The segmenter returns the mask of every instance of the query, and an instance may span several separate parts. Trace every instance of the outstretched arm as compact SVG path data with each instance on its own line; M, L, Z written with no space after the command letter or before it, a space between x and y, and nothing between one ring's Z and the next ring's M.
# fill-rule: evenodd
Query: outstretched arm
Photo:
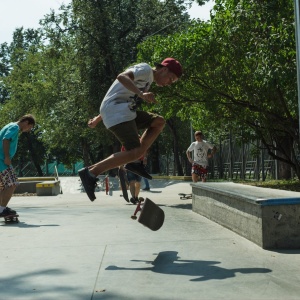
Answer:
M102 118L100 114L97 116L96 116L88 121L88 126L91 128L95 128L100 121L102 121Z

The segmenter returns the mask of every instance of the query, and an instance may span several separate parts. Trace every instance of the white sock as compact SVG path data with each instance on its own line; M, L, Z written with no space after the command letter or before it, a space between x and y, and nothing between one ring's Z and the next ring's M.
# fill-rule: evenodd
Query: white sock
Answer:
M0 206L0 212L1 214L6 207Z

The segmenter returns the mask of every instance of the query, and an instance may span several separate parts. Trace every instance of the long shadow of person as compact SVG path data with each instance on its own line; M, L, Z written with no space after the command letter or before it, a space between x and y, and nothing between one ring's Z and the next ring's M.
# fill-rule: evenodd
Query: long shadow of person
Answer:
M178 252L174 251L165 251L158 253L156 259L152 262L150 261L134 260L131 261L138 262L144 262L153 266L141 268L126 268L114 266L108 266L105 270L149 270L156 273L172 275L185 275L187 276L198 277L190 280L191 281L203 281L215 279L219 280L234 277L237 272L246 274L255 273L266 273L273 272L269 269L263 268L244 268L228 269L216 266L215 265L221 263L217 261L186 260L180 260L178 256Z

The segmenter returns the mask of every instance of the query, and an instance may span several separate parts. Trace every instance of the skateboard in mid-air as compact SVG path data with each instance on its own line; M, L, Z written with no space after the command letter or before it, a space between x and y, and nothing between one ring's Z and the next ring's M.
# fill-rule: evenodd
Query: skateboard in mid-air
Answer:
M139 197L139 202L136 208L134 214L130 217L135 220L137 219L139 223L140 223L147 227L153 231L155 231L159 230L162 226L164 222L165 216L164 211L152 201L146 197L145 201L142 197ZM140 212L140 214L138 218L137 217L137 213Z
M179 195L181 200L186 199L192 199L192 194L179 193L178 195Z
M4 222L7 224L14 223L19 223L18 217L20 216L17 214L10 214L12 215L1 216L0 218L4 218Z
M122 191L122 195L124 199L128 202L129 202L129 200L127 188L127 183L126 172L123 168L119 168L118 173L121 187Z

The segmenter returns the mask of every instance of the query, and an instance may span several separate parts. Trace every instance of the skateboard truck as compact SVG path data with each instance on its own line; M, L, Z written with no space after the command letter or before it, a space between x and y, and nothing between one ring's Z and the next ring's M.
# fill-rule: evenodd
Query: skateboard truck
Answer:
M134 213L131 217L134 220L136 220L143 225L153 231L156 231L160 229L164 222L165 216L164 212L161 208L148 198L143 199L145 198L139 197L139 201ZM140 212L138 219L137 217L137 213Z
M3 216L4 220L4 221L6 224L13 223L19 223L18 217L20 216L17 214L13 215L11 215Z
M137 213L141 211L142 209L141 205L144 200L144 199L145 198L139 197L137 206L134 213L131 217L134 221L135 220L137 219Z

